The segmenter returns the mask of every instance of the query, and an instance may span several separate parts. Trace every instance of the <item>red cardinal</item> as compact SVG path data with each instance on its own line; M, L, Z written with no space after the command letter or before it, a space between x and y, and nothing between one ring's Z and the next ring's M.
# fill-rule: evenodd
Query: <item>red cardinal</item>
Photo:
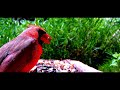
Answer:
M51 37L48 35L44 29L38 26L33 25L29 25L29 27L18 36L16 38L2 46L0 49L0 72L29 72L36 64L40 58L40 57L42 53L42 45L43 43L50 44Z

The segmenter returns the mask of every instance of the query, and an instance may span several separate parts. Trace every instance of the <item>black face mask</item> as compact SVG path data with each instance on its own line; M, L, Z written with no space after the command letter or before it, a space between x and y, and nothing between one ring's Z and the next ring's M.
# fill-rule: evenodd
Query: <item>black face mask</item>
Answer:
M46 32L42 30L38 30L39 37L38 38L39 41L38 41L41 46L43 43L44 42L40 39L44 33L45 35L46 33Z

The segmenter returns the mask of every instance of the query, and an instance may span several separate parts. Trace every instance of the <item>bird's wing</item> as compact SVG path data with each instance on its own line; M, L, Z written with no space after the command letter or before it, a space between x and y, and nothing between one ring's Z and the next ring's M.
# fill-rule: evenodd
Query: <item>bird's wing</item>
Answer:
M0 67L2 65L7 66L7 64L9 64L13 62L16 57L17 56L23 51L24 51L28 48L26 47L31 47L35 41L35 40L36 39L25 36L18 36L18 37L11 41L7 43L0 48Z

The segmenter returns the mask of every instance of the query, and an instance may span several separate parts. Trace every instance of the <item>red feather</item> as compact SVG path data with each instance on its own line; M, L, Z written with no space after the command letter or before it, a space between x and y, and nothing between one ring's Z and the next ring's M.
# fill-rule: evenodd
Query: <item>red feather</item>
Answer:
M45 30L44 30L40 27L33 25L32 25L18 36L16 38L2 46L0 49L0 72L29 72L36 64L40 58L40 57L42 53L42 43L46 43L49 44L51 39L51 37L47 34L46 34Z

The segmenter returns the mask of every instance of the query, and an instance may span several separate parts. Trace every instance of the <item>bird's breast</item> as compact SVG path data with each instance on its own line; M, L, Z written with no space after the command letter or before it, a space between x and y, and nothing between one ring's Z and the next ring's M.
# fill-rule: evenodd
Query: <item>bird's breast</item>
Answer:
M42 53L42 46L38 44L37 44L32 51L32 58L30 55L31 59L22 70L21 72L29 72L37 63L40 58L40 57Z

